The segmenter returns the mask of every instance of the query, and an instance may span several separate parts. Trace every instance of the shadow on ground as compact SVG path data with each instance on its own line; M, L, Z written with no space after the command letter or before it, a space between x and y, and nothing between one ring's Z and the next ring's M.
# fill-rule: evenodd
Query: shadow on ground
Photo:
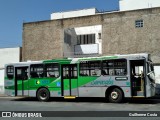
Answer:
M57 97L55 98L50 98L48 102L83 102L98 103L110 103L108 102L107 102L105 98L94 98L88 97L90 98L84 97L73 99L65 99L61 97L62 98ZM132 99L128 98L129 99L125 99L121 104L129 103L134 104L160 104L160 98L144 98L146 99L142 98L136 98ZM20 98L12 99L12 101L35 101L40 102L36 99L38 98L30 97L26 97L24 98Z

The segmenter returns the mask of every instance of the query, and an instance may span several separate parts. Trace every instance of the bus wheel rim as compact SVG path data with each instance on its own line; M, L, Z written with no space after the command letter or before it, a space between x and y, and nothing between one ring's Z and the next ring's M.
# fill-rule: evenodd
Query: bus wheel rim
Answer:
M40 97L42 100L46 99L47 95L46 92L42 91L44 92L41 92Z
M111 95L112 99L116 100L119 96L118 92L114 91L111 93Z

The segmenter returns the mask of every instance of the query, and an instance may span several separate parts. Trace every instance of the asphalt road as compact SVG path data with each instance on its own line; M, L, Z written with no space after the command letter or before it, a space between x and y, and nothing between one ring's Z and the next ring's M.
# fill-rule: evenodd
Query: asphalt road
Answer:
M37 99L33 98L23 98L5 97L0 97L0 111L160 111L160 99L136 99L132 100L128 99L126 102L118 104L113 103L109 103L105 102L105 99L101 98L80 98L73 100L65 100L62 98L53 98L48 102L39 102ZM141 117L132 117L126 118L128 117L123 118L119 117L107 117L107 119L111 119L113 120L118 118L119 120L123 119L129 119L142 120ZM93 119L92 120L96 119L101 120L107 120L103 117L95 118L96 117L90 118L92 117L83 118L87 120ZM65 119L69 120L76 119L75 117L70 117L72 118L67 117L69 118L65 118ZM152 119L152 118L144 117L143 120ZM58 117L56 120L62 120L63 118ZM156 120L160 119L158 117L154 117L153 120L158 119ZM11 118L14 119L20 119L18 118ZM82 119L80 118L76 118L80 120ZM49 119L51 118L46 118Z
M26 98L4 97L0 97L0 111L135 111L139 110L144 111L160 111L160 99L136 99L132 100L128 99L126 102L118 104L114 103L108 103L102 98L80 98L73 100L65 100L62 98L53 98L48 102L40 102L35 98Z

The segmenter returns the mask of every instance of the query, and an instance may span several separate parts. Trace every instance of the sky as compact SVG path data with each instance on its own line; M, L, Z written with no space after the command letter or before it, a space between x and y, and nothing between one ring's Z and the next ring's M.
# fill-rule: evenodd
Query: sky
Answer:
M89 8L93 8L94 7L98 9L100 11L106 11L119 10L119 0L0 0L0 48L13 47L22 46L22 37L23 27L23 23L39 21L48 20L50 20L50 14L54 12L66 11L73 10Z

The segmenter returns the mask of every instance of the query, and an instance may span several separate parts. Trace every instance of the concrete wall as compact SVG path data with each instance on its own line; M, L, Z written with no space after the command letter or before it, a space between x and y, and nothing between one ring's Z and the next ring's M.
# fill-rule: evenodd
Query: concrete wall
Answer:
M94 16L81 17L64 19L60 20L52 20L39 22L25 23L24 22L23 29L23 44L22 49L23 47L22 54L22 59L23 61L32 60L54 59L57 58L63 58L64 56L63 51L64 53L64 34L66 29L70 29L79 27L88 26L98 25L101 24L101 16L98 15Z
M63 48L64 42L64 30L72 28L85 27L89 26L102 25L102 55L121 54L138 53L147 52L151 54L153 59L154 63L160 63L160 48L159 50L160 42L160 33L159 35L160 27L160 8L149 8L151 9L146 9L129 11L117 12L100 14L82 17L72 18L57 20L52 20L39 22L25 23L23 27L23 61L30 60L39 60L46 59L61 58L63 57L63 53L65 49ZM135 20L140 20L143 19L144 23L144 27L140 28L135 28Z
M87 26L83 27L69 28L64 30L64 42L63 53L64 57L74 57L78 55L85 54L89 56L91 54L102 54L102 40L103 39L99 38L98 34L100 33L101 35L102 31L102 25L97 25L93 26ZM77 35L85 35L88 34L95 34L95 44L81 45L77 45Z
M8 63L10 63L19 62L21 58L20 57L21 52L20 54L21 49L20 51L21 48L19 47L15 48L1 48L0 51L0 68L4 68L4 65Z
M76 45L75 48L75 54L78 55L86 55L91 56L92 54L99 55L99 45L97 44L88 44L82 45L84 44L80 45Z
M89 54L90 52L90 54L95 53L102 54L102 39L98 37L100 36L98 34L100 33L101 35L102 31L102 25L97 25L93 26L88 26L82 27L74 28L77 35L91 34L95 34L95 44L97 44L92 46L91 44L90 48L87 48L90 46L86 45L88 46L82 45L83 48L82 49L91 49L89 50L91 51L87 50ZM92 48L94 49L91 48L95 46L97 46L97 47L96 49ZM84 54L86 53L84 52L83 52ZM78 52L77 50L76 52Z
M23 37L22 56L23 56L22 60L24 61L31 60L40 60L47 59L62 58L63 54L62 50L63 48L63 42L62 40L64 39L63 22L61 21L45 21L43 22L37 22L26 24L24 24Z
M4 69L0 69L0 94L3 94L4 92Z
M69 28L71 29L65 29L64 32L64 38L63 53L63 57L74 57L74 47L77 43L76 39L77 41L77 36L74 28Z
M88 9L77 10L71 11L60 12L52 13L51 16L51 20L62 19L68 18L79 17L93 15L95 15L97 11L96 8L92 8Z
M160 84L160 65L155 65L157 66L154 66L155 73L156 83Z
M160 7L160 0L120 0L119 3L120 12L121 11L133 10L140 9L149 8L156 7Z
M137 53L141 53L146 52L151 54L154 63L160 63L160 48L159 50L160 42L160 33L159 35L160 27L160 8L152 8L150 9L137 10L131 11L121 12L106 14L103 15L102 40L102 49L103 49L102 53L105 54L122 54ZM135 25L135 20L141 20L139 19L143 19L144 23L144 27L140 28L136 28Z
M1 48L0 51L0 94L4 93L4 65L10 63L20 62L21 58L21 48L19 47L15 48Z

